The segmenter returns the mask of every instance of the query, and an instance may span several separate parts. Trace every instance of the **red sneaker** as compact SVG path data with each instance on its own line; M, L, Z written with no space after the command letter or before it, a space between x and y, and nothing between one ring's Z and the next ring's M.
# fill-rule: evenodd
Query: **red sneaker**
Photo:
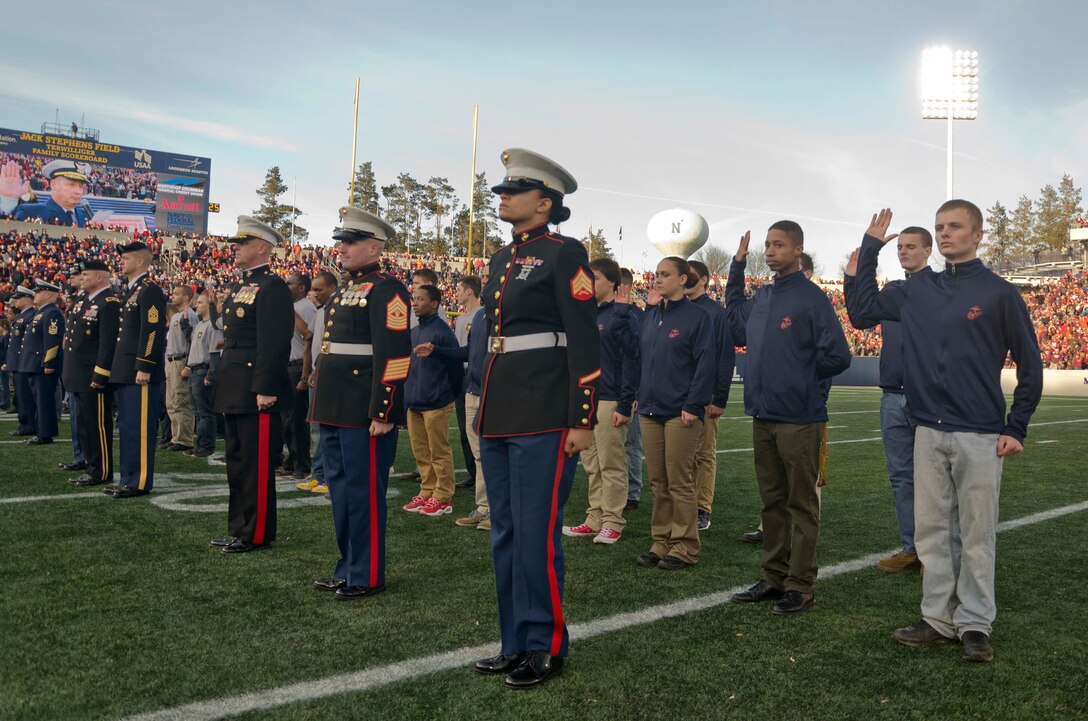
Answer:
M433 517L453 513L452 504L448 502L443 502L433 498L427 499L425 504L419 512L423 515Z
M593 542L603 544L613 544L621 538L621 532L607 528L602 528L600 532L594 537Z
M402 507L405 511L413 513L420 513L424 506L430 499L417 495L407 504Z
M563 534L570 537L586 537L595 536L599 533L584 523L577 526L564 526L562 530Z

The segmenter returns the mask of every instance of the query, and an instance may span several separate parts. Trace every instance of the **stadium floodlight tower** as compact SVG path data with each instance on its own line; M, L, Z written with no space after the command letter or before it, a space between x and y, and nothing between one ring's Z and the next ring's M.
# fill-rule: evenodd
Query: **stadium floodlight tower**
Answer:
M946 171L947 199L953 198L954 168L954 120L975 120L978 116L978 86L979 64L977 51L953 50L945 45L925 49L922 55L921 76L923 119L947 120L947 166Z

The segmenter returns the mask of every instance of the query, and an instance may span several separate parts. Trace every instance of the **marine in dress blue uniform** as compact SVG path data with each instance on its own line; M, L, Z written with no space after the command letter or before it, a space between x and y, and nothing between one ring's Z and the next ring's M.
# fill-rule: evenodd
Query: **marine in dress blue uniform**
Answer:
M310 421L320 424L325 479L333 509L333 519L340 556L331 577L313 581L316 589L335 592L337 600L357 600L381 591L385 585L386 488L397 442L397 425L406 422L402 390L410 367L409 296L400 280L381 271L379 261L384 243L394 237L394 229L376 216L354 207L340 208L341 227L332 236L341 243L341 259L350 277L330 299L316 364L314 392Z
M86 174L73 161L57 159L43 166L42 173L50 180L51 196L39 202L27 186L22 195L0 197L0 212L10 213L16 220L40 220L44 223L83 227L91 220L93 213L89 206L82 199L89 186ZM5 167L3 174L7 176L14 171L17 187L19 180L17 166L13 163ZM0 183L1 188L7 183Z
M482 298L491 332L477 423L492 523L491 536L502 641L500 655L478 661L474 669L481 674L506 674L506 687L517 689L539 685L557 672L568 649L568 636L562 606L564 567L561 534L563 512L580 452L590 445L597 414L597 383L600 376L600 345L593 280L584 247L577 240L554 233L547 226L570 218L561 199L578 187L572 175L551 160L527 150L510 149L501 153L507 176L492 191L501 196L499 216L513 225L513 241L492 256Z
M119 484L107 486L103 491L115 498L128 498L147 494L152 490L154 478L155 436L159 415L160 389L164 381L166 317L166 300L161 288L150 279L148 272L151 254L146 244L136 241L119 248L128 283L123 289L115 352L109 378L117 399L120 448Z
M64 341L64 363L63 380L66 389L75 396L79 419L78 430L86 461L86 473L69 480L75 485L83 487L112 482L114 470L112 447L113 421L112 411L113 395L109 383L120 317L121 300L113 293L108 280L110 268L101 260L88 260L81 265L84 278L84 296L72 306Z
M65 326L64 314L55 303L61 287L38 279L34 286L36 311L29 321L23 341L21 366L28 375L36 409L35 436L26 441L27 445L35 446L52 443L58 432L56 397L57 387L61 374L63 358L61 345Z
M221 309L224 344L213 410L225 414L225 456L229 488L228 537L211 540L211 546L222 547L223 553L241 553L267 547L276 537L275 459L281 454L283 445L282 412L288 408L294 391L287 371L294 320L291 292L282 278L272 272L267 262L273 247L284 243L282 236L269 226L245 215L238 218L238 232L232 239L236 264L243 269L241 279L233 285Z
M21 309L19 314L12 322L9 344L5 358L6 369L12 374L17 415L19 424L16 430L8 432L12 436L23 436L34 435L36 427L36 408L29 380L29 375L21 369L23 344L28 324L35 312L33 304L33 290L19 285L11 301L16 307Z

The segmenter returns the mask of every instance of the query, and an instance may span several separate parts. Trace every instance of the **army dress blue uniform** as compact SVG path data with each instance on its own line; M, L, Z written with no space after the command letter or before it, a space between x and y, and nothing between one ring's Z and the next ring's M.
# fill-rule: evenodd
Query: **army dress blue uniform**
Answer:
M560 540L564 508L579 456L566 456L564 449L569 428L592 430L596 420L597 384L600 374L600 345L592 278L585 249L578 240L552 233L546 224L519 234L490 259L489 279L481 294L491 333L477 424L492 524L491 538L496 577L503 656L515 656L542 650L555 657L568 654L568 636L562 609L564 558Z
M112 447L113 421L112 412L113 394L109 384L120 318L121 300L106 286L83 298L75 304L70 316L64 342L65 355L63 377L65 388L75 395L79 420L78 433L87 464L86 474L75 481L77 485L86 486L112 482L114 470Z
M213 410L224 414L226 436L225 457L230 490L228 515L228 544L216 540L212 545L223 545L226 552L240 552L266 546L275 540L277 528L275 474L275 459L283 450L282 413L291 403L293 388L287 371L294 316L291 293L285 282L266 265L243 270L241 280L233 285L222 309L223 348ZM263 410L258 407L257 395L276 396L275 404Z
M10 336L10 340L5 361L13 380L14 394L19 424L16 431L11 432L11 435L22 436L34 434L37 424L35 403L28 374L22 370L22 350L27 329L27 325L35 312L33 305L27 305L13 321Z
M118 486L107 489L124 497L146 494L152 490L154 478L155 436L159 415L160 389L164 381L166 317L166 299L160 287L145 273L133 281L122 292L123 297L119 317L116 348L110 373L110 381L117 399L120 443L120 480ZM137 372L150 373L148 384L136 384ZM139 250L135 243L121 248L122 254L128 249Z
M38 441L48 443L58 435L58 423L56 398L57 386L60 379L63 360L62 345L65 323L63 312L53 303L48 303L35 311L26 327L21 354L20 370L28 374L36 412L35 437L27 442L36 445Z
M336 591L338 599L352 600L381 590L385 584L386 496L389 472L396 452L398 428L406 422L403 391L411 360L408 291L398 279L381 271L380 265L372 264L352 272L330 301L315 371L316 381L310 421L320 424L324 471L332 504L336 537L340 555L332 578L315 581L316 588ZM385 241L393 237L393 229L381 220L355 207L340 209L344 226L333 237L346 243L373 240ZM395 424L389 432L375 436L369 434L372 421Z

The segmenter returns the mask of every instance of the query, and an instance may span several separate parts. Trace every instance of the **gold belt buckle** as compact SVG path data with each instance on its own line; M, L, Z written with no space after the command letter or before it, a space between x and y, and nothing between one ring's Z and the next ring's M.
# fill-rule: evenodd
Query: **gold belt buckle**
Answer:
M501 354L505 352L505 342L506 338L501 336L490 337L490 351L493 353Z
M323 341L320 350L321 354L330 354L330 341Z

